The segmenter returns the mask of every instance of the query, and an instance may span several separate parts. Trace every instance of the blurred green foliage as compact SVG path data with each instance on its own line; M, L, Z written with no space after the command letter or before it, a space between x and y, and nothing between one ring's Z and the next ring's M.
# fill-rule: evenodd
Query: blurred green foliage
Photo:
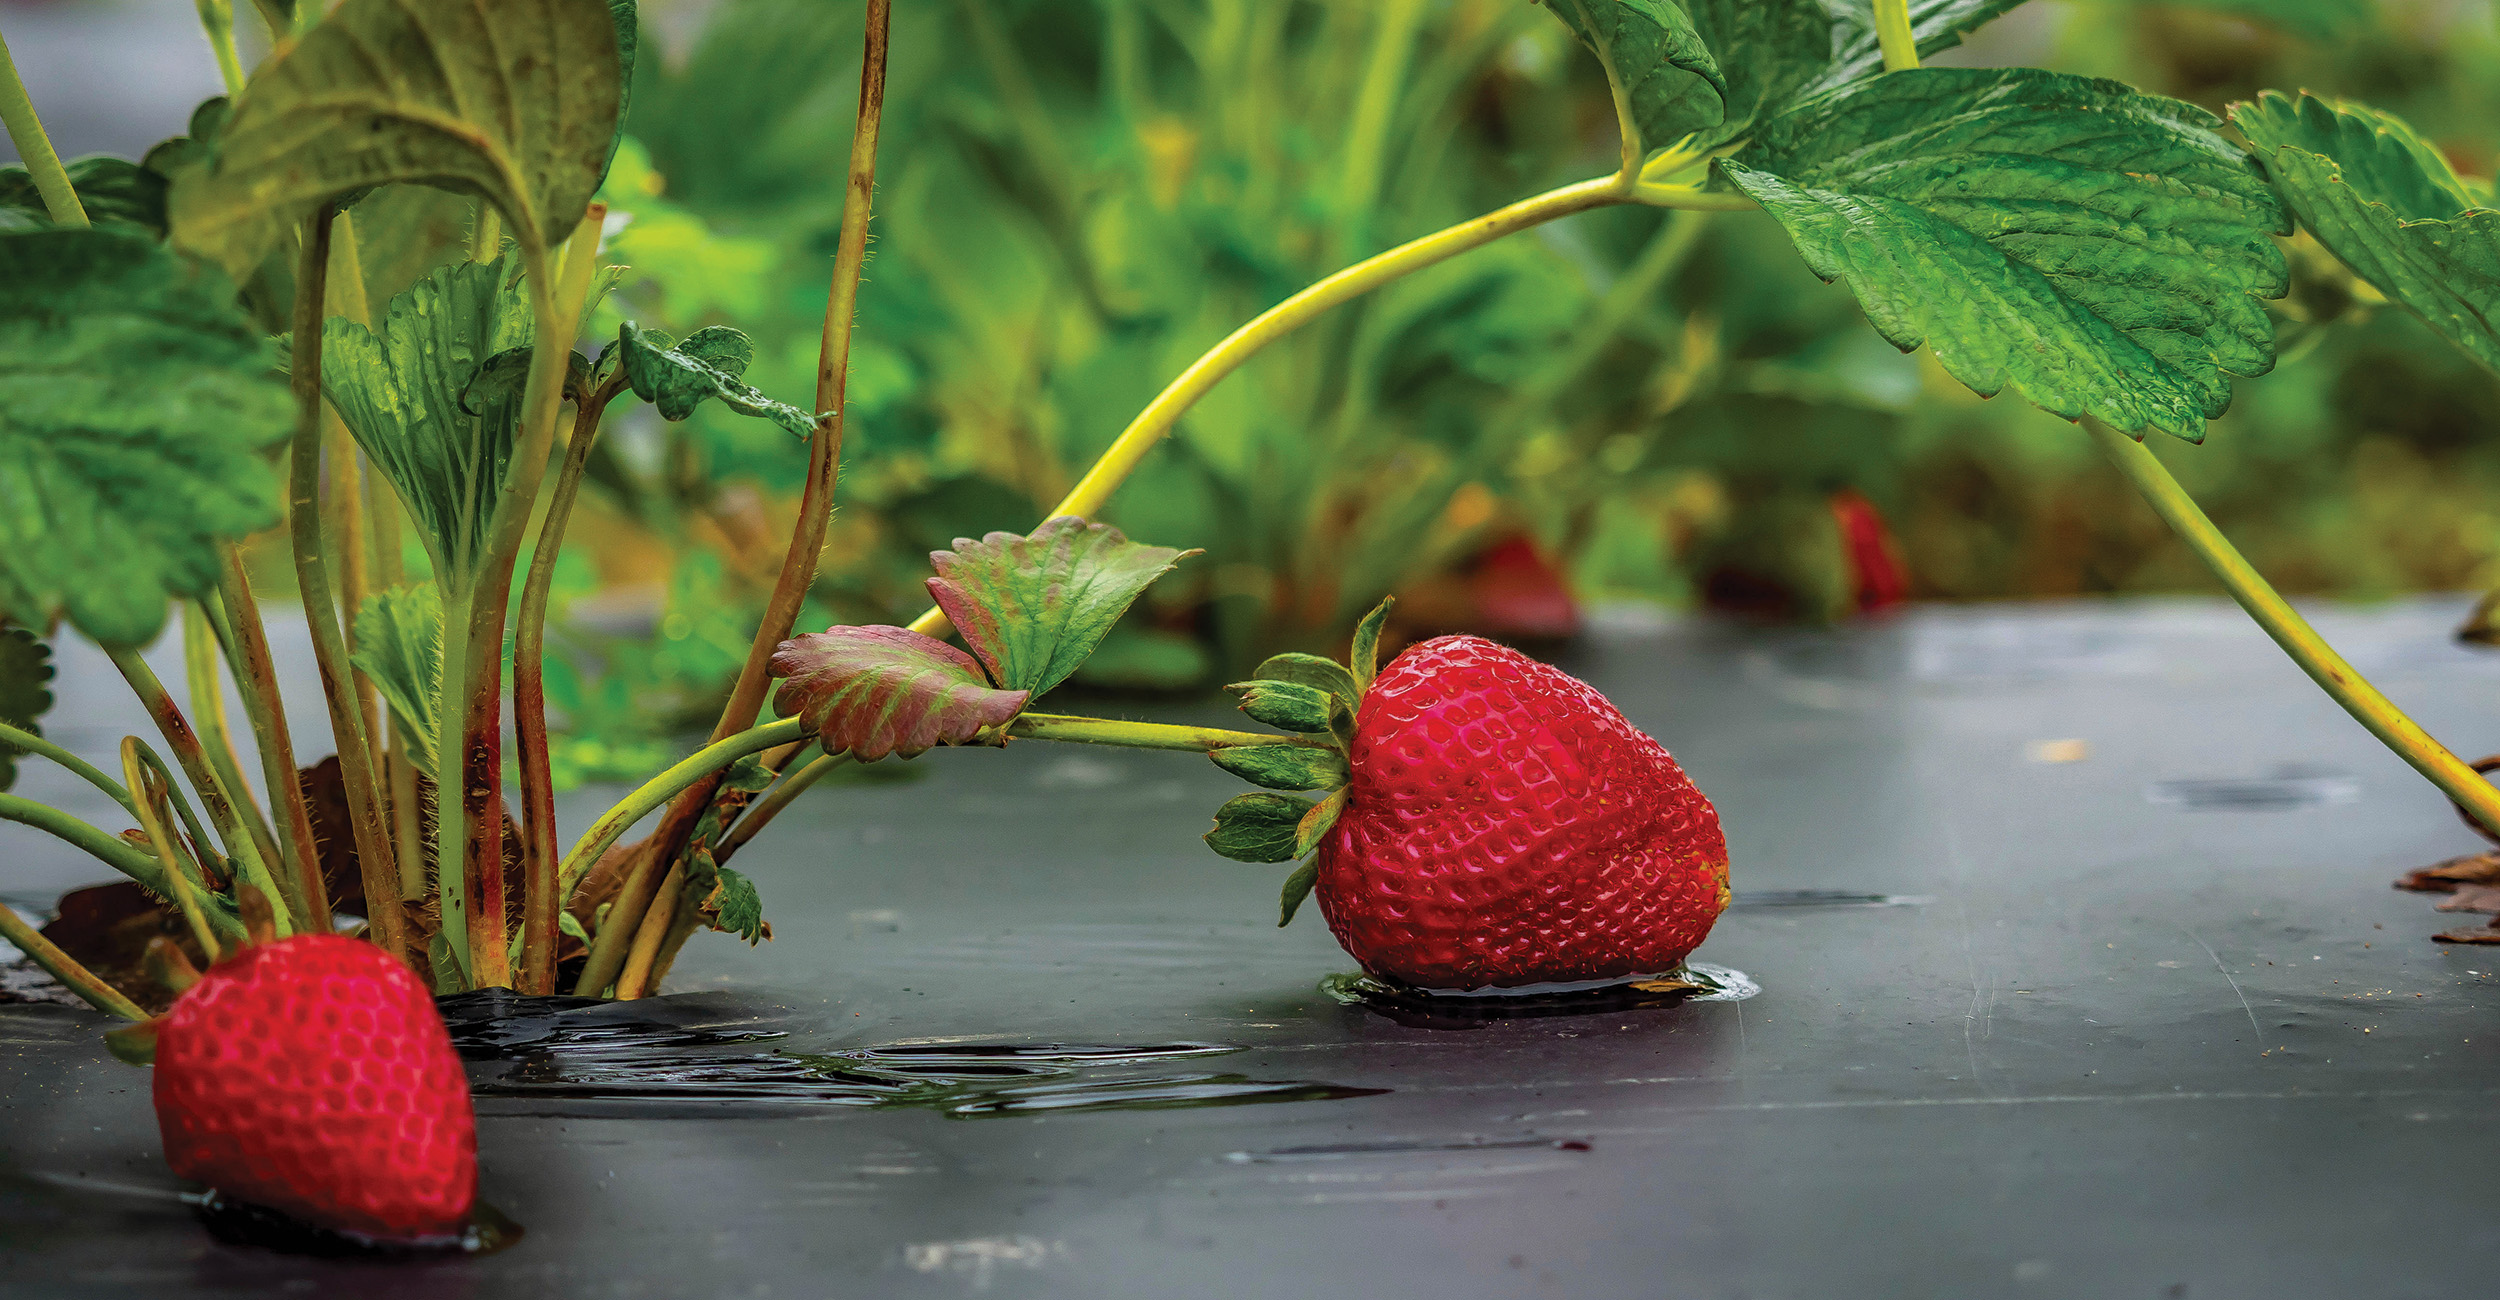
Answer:
M1097 676L1127 686L1200 682L1281 649L1326 646L1381 594L1428 584L1492 542L1524 535L1557 561L1581 600L1725 604L1794 617L1839 618L1852 606L1831 494L1854 488L1888 518L1917 596L1946 600L2209 588L2208 580L2072 427L2010 398L1987 402L1875 336L1844 289L1817 282L1765 216L1592 212L1470 254L1355 303L1262 354L1191 413L1106 512L1135 538L1208 552L1159 587L1098 660ZM896 8L874 234L850 382L841 508L817 593L827 616L897 622L925 607L926 553L959 537L1030 526L1165 382L1231 329L1331 269L1615 162L1614 124L1598 69L1547 14L1516 0L926 0ZM856 88L860 5L842 0L648 0L627 145L609 179L613 257L635 269L593 328L612 337L619 315L678 333L733 322L756 340L750 383L803 405L811 391ZM2204 446L2159 451L2257 565L2288 591L2370 596L2500 581L2500 444L2485 435L2495 381L2301 239L2280 321L2282 364L2239 394ZM2489 5L2356 0L2036 0L1945 58L2111 76L2218 110L2267 86L2356 97L2404 115L2480 178L2500 143L2500 28ZM665 428L642 412L616 422L594 472L615 526L646 533L672 554L659 649L583 632L594 664L551 692L574 720L630 716L673 673L734 671L735 651L696 630L760 602L804 457L772 426L710 409Z

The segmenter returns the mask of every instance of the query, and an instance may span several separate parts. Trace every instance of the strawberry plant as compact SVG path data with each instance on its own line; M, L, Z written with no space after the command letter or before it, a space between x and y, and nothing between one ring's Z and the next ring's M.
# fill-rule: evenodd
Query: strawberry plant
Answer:
M338 956L333 905L359 896L366 942L431 988L646 996L698 931L768 937L763 900L730 862L795 797L840 765L1040 740L1198 753L1261 788L1218 809L1208 845L1239 861L1286 864L1281 921L1312 891L1342 942L1374 975L1426 988L1522 987L1665 973L1699 942L1727 900L1727 857L1714 812L1669 756L1585 685L1480 640L1427 641L1374 673L1383 610L1364 620L1348 662L1282 653L1233 688L1257 732L1040 712L1152 583L1196 553L1138 542L1094 518L1187 412L1254 354L1350 301L1545 223L1611 206L1741 214L1776 223L1817 276L1845 285L1879 335L1987 396L2006 390L2081 425L2261 624L2353 714L2489 826L2500 827L2500 795L2362 681L2229 546L2141 441L2154 430L2192 442L2275 353L2265 302L2288 286L2278 239L2298 220L2372 282L2490 365L2484 197L2383 114L2270 97L2240 115L2254 154L2197 107L2047 70L1921 67L2015 0L1543 0L1605 73L1620 149L1612 171L1536 194L1358 261L1278 301L1179 371L1032 531L963 539L931 555L930 610L907 626L841 625L793 636L823 550L840 474L856 309L878 167L889 11L872 0L814 393L761 392L749 338L719 325L676 338L607 301L629 268L601 265L602 185L616 159L638 34L632 0L346 0L332 7L263 0L277 52L246 78L222 4L201 5L231 91L138 164L59 163L13 71L0 81L0 113L26 162L0 234L1 410L0 743L69 766L131 815L122 835L2 792L0 815L84 848L178 910L202 959L244 947L195 986L167 959L171 1043L221 988L277 984ZM708 743L634 790L564 850L554 820L545 630L564 538L612 405L634 399L668 422L734 416L784 444L804 487L774 584ZM324 847L238 541L282 519L322 679L346 832ZM65 625L103 647L153 717L172 761L129 737L117 780L40 736L44 655L31 634ZM6 935L97 1006L135 1020L146 1011L0 908ZM138 654L179 607L196 716L187 718ZM247 726L231 728L216 705L221 668L242 688ZM365 1227L434 1231L432 1212L374 1210Z

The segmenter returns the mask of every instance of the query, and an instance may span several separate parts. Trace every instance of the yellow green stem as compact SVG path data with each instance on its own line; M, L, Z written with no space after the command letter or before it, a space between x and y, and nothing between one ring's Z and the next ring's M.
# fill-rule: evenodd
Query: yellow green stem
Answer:
M82 850L160 895L169 895L174 886L164 877L163 869L152 854L142 852L125 841L55 808L21 796L0 792L0 820L11 821L43 830Z
M1006 735L1016 738L1163 750L1203 752L1221 748L1273 745L1327 747L1331 742L1314 736L1251 732L1077 716L1027 713L1014 718L1007 726Z
M2146 445L2096 420L2086 419L2085 427L2163 520L2192 548L2241 606L2293 660L2362 725L2485 826L2500 833L2500 791L2396 707L2317 634L2226 539Z
M27 168L52 221L60 226L85 227L90 224L82 205L32 105L9 52L4 36L0 36L0 121Z
M197 0L196 8L206 38L215 56L227 95L231 97L240 93L246 79L237 54L234 33L234 14L231 0Z
M1873 0L1873 15L1886 71L1914 69L1920 65L1915 36L1908 10L1908 0Z
M64 748L35 734L0 721L0 745L48 758L89 782L92 786L109 795L135 816L136 810L129 792L102 771Z

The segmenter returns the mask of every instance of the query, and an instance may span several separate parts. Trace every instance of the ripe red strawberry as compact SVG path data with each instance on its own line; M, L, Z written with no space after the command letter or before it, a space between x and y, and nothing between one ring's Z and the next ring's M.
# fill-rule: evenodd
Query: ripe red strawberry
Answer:
M1319 906L1341 944L1372 974L1430 990L1598 981L1671 971L1701 942L1729 900L1727 851L1714 808L1657 742L1638 731L1598 691L1552 667L1480 638L1453 635L1420 643L1403 653L1374 679L1356 714L1348 804L1321 844L1316 889Z
M177 1175L317 1224L379 1237L414 1238L458 1233L476 1198L475 1124L465 1074L431 998L407 968L373 945L341 936L306 935L249 947L209 970L158 1023L153 1097L168 1163Z

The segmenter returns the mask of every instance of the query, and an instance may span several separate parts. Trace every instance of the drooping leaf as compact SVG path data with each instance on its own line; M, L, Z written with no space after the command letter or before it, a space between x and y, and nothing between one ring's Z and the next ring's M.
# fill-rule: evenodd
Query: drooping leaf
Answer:
M324 323L323 390L358 443L403 500L448 588L465 589L483 553L489 519L516 441L522 403L518 384L478 384L492 358L529 349L533 332L526 293L519 286L517 252L489 264L461 262L438 269L389 302L379 333L335 317Z
M354 616L356 643L351 662L371 680L390 710L396 735L406 744L413 764L423 773L437 770L436 749L442 681L443 632L440 593L433 582L387 588L367 596Z
M1984 397L2011 385L2030 401L2069 419L2092 415L2130 433L2155 427L2195 441L2230 401L2229 375L2261 375L2273 366L2272 326L2260 300L2286 291L2286 263L2270 236L2286 230L2280 208L2250 160L2216 133L2220 122L2191 105L2134 93L2121 84L2026 69L1920 68L1856 82L1767 123L1747 150L1718 164L1730 180L1781 221L1810 267L1826 280L1847 279L1879 333L1904 351L1931 344L1945 369Z
M161 239L165 226L165 181L161 176L125 159L99 155L68 161L64 169L91 223L133 225ZM49 223L48 211L27 169L21 165L0 166L0 222L16 226L35 226Z
M1255 680L1226 686L1226 691L1240 695L1239 709L1251 718L1285 730L1306 733L1323 733L1329 731L1332 708L1343 708L1340 697L1328 691L1295 683L1270 680Z
M1872 0L1822 0L1830 10L1832 23L1829 64L1815 80L1800 91L1804 95L1816 94L1883 71L1883 57L1874 20ZM1923 59L1959 45L1964 35L2025 2L2021 0L1910 0L1909 14L1917 51Z
M48 686L55 673L50 661L50 648L26 628L0 627L0 721L40 736L39 718L51 707L54 698ZM0 792L12 787L16 773L15 760L21 752L0 742Z
M909 759L935 746L973 744L981 734L1014 718L1028 700L1027 691L996 689L983 677L979 663L959 649L910 629L885 626L839 626L782 642L771 659L771 673L784 681L774 700L779 716L798 716L820 737L824 751L869 763L895 753Z
M1246 745L1210 749L1209 758L1218 766L1257 785L1278 790L1334 789L1349 780L1346 756L1333 747L1282 744Z
M1066 515L1047 520L1029 536L994 531L978 541L958 539L954 549L931 554L938 576L927 580L930 592L998 686L1042 696L1076 670L1147 586L1194 552L1132 543L1116 528Z
M743 938L752 946L772 940L771 926L763 919L759 894L751 881L740 873L725 867L716 867L712 890L697 907L711 928Z
M1303 863L1286 880L1280 894L1279 929L1288 926L1297 914L1299 908L1315 886L1318 873L1318 861L1314 859Z
M1290 682L1337 695L1351 701L1359 697L1360 691L1346 666L1324 657L1296 652L1286 652L1271 657L1259 665L1252 675L1258 679Z
M1608 68L1611 83L1619 87L1629 103L1643 151L1664 147L1687 135L1717 126L1724 119L1727 82L1718 59L1677 0L1542 0Z
M265 62L237 99L206 163L181 169L172 188L171 212L175 241L245 276L293 225L323 205L392 181L421 183L489 199L524 243L551 247L569 235L596 189L614 145L623 92L616 23L606 0L345 0L308 32Z
M704 399L715 399L737 413L772 421L797 438L808 438L818 419L803 409L771 399L740 380L753 358L752 345L741 331L725 326L706 327L680 343L661 330L644 330L629 320L621 326L617 348L627 379L638 396L651 403L664 419L678 422L689 417Z
M1214 828L1201 837L1215 852L1234 860L1258 864L1293 860L1296 827L1315 805L1313 801L1286 794L1252 793L1234 797L1216 811Z
M213 271L189 266L137 232L97 228L0 233L0 615L29 627L48 626L61 613L92 639L111 646L146 645L163 626L169 596L194 595L215 585L220 544L276 522L275 470L261 452L287 438L293 405L263 341L234 308L232 287Z
M2388 298L2408 308L2488 369L2500 367L2500 214L2472 190L2438 151L2400 119L2367 106L2265 92L2256 101L2233 106L2233 122L2254 142L2288 207L2321 243Z

